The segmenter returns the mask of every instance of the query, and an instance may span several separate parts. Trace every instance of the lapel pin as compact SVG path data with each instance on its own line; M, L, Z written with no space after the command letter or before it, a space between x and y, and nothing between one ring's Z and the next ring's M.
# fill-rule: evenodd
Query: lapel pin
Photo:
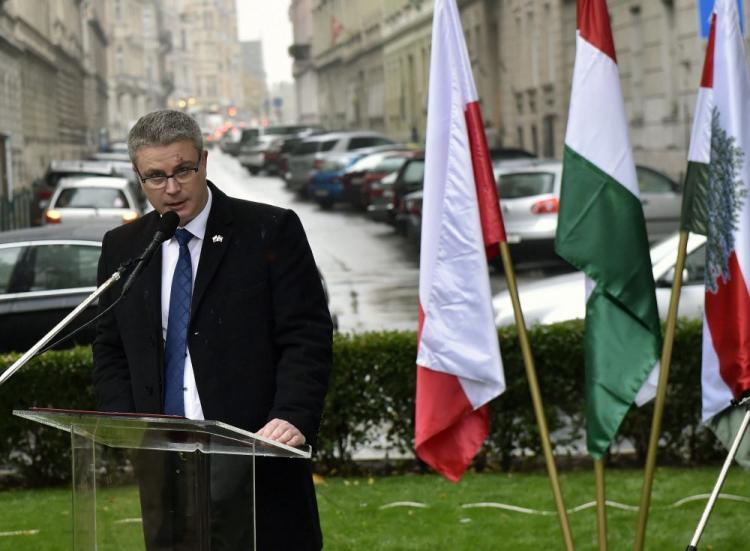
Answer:
M219 243L223 242L223 236L221 235L214 235L212 238L213 243Z

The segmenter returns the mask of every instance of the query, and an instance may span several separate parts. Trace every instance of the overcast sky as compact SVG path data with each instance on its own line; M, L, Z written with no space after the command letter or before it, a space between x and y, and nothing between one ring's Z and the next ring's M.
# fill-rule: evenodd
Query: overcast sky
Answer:
M287 51L292 42L292 28L288 16L289 0L236 0L237 4L238 34L240 40L252 40L261 39L263 43L264 65L269 85L282 81L291 82L292 78L291 70L292 60L289 56Z

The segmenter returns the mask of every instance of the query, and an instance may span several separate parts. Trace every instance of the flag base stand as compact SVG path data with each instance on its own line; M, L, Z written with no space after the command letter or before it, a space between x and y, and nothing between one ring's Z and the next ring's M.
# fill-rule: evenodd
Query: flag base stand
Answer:
M692 540L685 551L697 551L697 546L722 487L726 479L731 464L734 459L740 444L750 422L750 390L743 395L741 399L732 401L732 405L737 406L744 406L747 410L739 429L736 435L712 492L694 533Z

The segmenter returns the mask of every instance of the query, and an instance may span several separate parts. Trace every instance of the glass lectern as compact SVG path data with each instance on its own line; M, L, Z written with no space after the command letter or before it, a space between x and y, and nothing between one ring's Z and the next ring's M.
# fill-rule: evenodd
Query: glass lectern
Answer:
M197 421L171 416L123 414L52 409L14 410L14 415L69 432L71 437L73 549L77 551L92 551L98 549L165 549L208 550L214 547L255 550L255 456L310 458L310 447L295 448L274 442L247 431L216 421ZM112 513L121 502L131 503L131 512ZM105 448L121 450L116 462ZM139 500L118 498L129 490ZM238 511L246 511L245 522L237 522ZM140 511L132 512L132 503L140 501ZM229 506L232 519L221 519ZM238 525L245 533L236 535Z

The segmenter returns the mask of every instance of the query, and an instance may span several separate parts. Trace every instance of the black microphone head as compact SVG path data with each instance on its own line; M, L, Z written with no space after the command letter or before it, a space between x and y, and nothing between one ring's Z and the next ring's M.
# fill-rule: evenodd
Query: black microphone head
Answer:
M173 211L167 211L161 216L158 230L163 236L163 242L173 237L180 221L179 215Z

